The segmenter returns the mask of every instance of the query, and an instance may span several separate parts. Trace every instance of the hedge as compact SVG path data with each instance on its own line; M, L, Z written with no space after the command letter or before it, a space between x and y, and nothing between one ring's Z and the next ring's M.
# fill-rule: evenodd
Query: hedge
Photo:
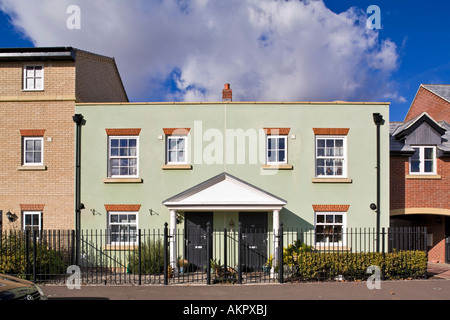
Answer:
M309 281L333 279L360 280L366 279L373 274L373 270L369 273L368 268L372 266L377 266L385 279L404 279L425 277L427 268L427 253L423 251L396 251L389 253L356 253L344 251L345 252L322 252L307 250L297 253L284 255L284 275L287 280L292 280Z

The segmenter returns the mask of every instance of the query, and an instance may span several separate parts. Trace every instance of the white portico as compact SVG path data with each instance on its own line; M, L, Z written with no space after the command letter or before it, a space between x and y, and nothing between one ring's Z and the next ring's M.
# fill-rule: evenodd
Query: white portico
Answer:
M267 192L257 187L239 179L227 173L222 173L162 202L170 211L170 264L175 270L177 258L176 245L177 212L221 212L225 211L242 212L273 212L273 217L272 225L274 232L274 249L278 247L278 232L280 228L280 211L288 202ZM274 257L276 257L276 250L274 250Z

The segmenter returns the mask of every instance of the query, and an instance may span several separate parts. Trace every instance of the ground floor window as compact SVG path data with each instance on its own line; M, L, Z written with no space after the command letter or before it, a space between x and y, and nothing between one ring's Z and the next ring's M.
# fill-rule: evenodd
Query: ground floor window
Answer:
M42 222L41 218L42 216L42 212L30 211L24 211L23 214L23 228L26 232L28 230L32 232L33 230L40 231L42 227Z
M109 242L113 244L118 244L137 243L137 212L110 212L108 222Z
M343 235L345 226L345 213L341 212L316 212L316 243L344 244L344 239Z

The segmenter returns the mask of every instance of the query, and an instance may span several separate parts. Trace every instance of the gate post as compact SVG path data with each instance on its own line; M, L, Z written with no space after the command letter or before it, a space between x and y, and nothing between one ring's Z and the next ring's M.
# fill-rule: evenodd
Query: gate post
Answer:
M168 285L168 265L169 267L168 258L168 240L169 242L168 235L168 226L167 221L164 225L164 268L164 285Z
M385 265L386 267L385 260L385 240L386 236L385 232L385 228L383 226L382 231L382 235L381 233L382 241L382 249L383 265L381 271L381 280L384 281L385 279Z
M283 269L283 238L284 234L283 227L283 223L281 223L278 235L279 239L278 246L278 253L279 253L278 257L279 261L278 260L279 270L279 283L283 283L284 281L283 276L284 278Z
M242 284L242 242L242 229L241 222L239 222L238 231L238 283L241 284Z
M206 268L207 276L207 285L210 285L211 283L211 253L212 249L211 244L211 226L209 220L207 223L206 237L207 253L207 264Z
M138 284L140 287L141 283L141 249L141 229L138 229L138 274L139 272L138 280Z
M37 261L37 247L36 249L37 242L37 238L36 229L33 229L32 235L33 239L33 282L36 283L37 277L36 279L37 265L36 267Z

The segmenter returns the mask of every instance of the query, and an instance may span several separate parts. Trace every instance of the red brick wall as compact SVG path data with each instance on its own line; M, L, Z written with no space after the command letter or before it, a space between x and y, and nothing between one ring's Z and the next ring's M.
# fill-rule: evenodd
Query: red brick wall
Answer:
M404 121L408 121L414 118L424 112L426 112L436 121L440 121L444 120L450 123L450 103L448 102L424 88L420 87Z
M392 156L390 166L391 177L390 186L390 210L406 208L437 208L450 209L450 199L449 195L450 185L450 157L437 158L437 175L441 175L441 179L420 179L408 178L409 172L409 162L407 157Z

